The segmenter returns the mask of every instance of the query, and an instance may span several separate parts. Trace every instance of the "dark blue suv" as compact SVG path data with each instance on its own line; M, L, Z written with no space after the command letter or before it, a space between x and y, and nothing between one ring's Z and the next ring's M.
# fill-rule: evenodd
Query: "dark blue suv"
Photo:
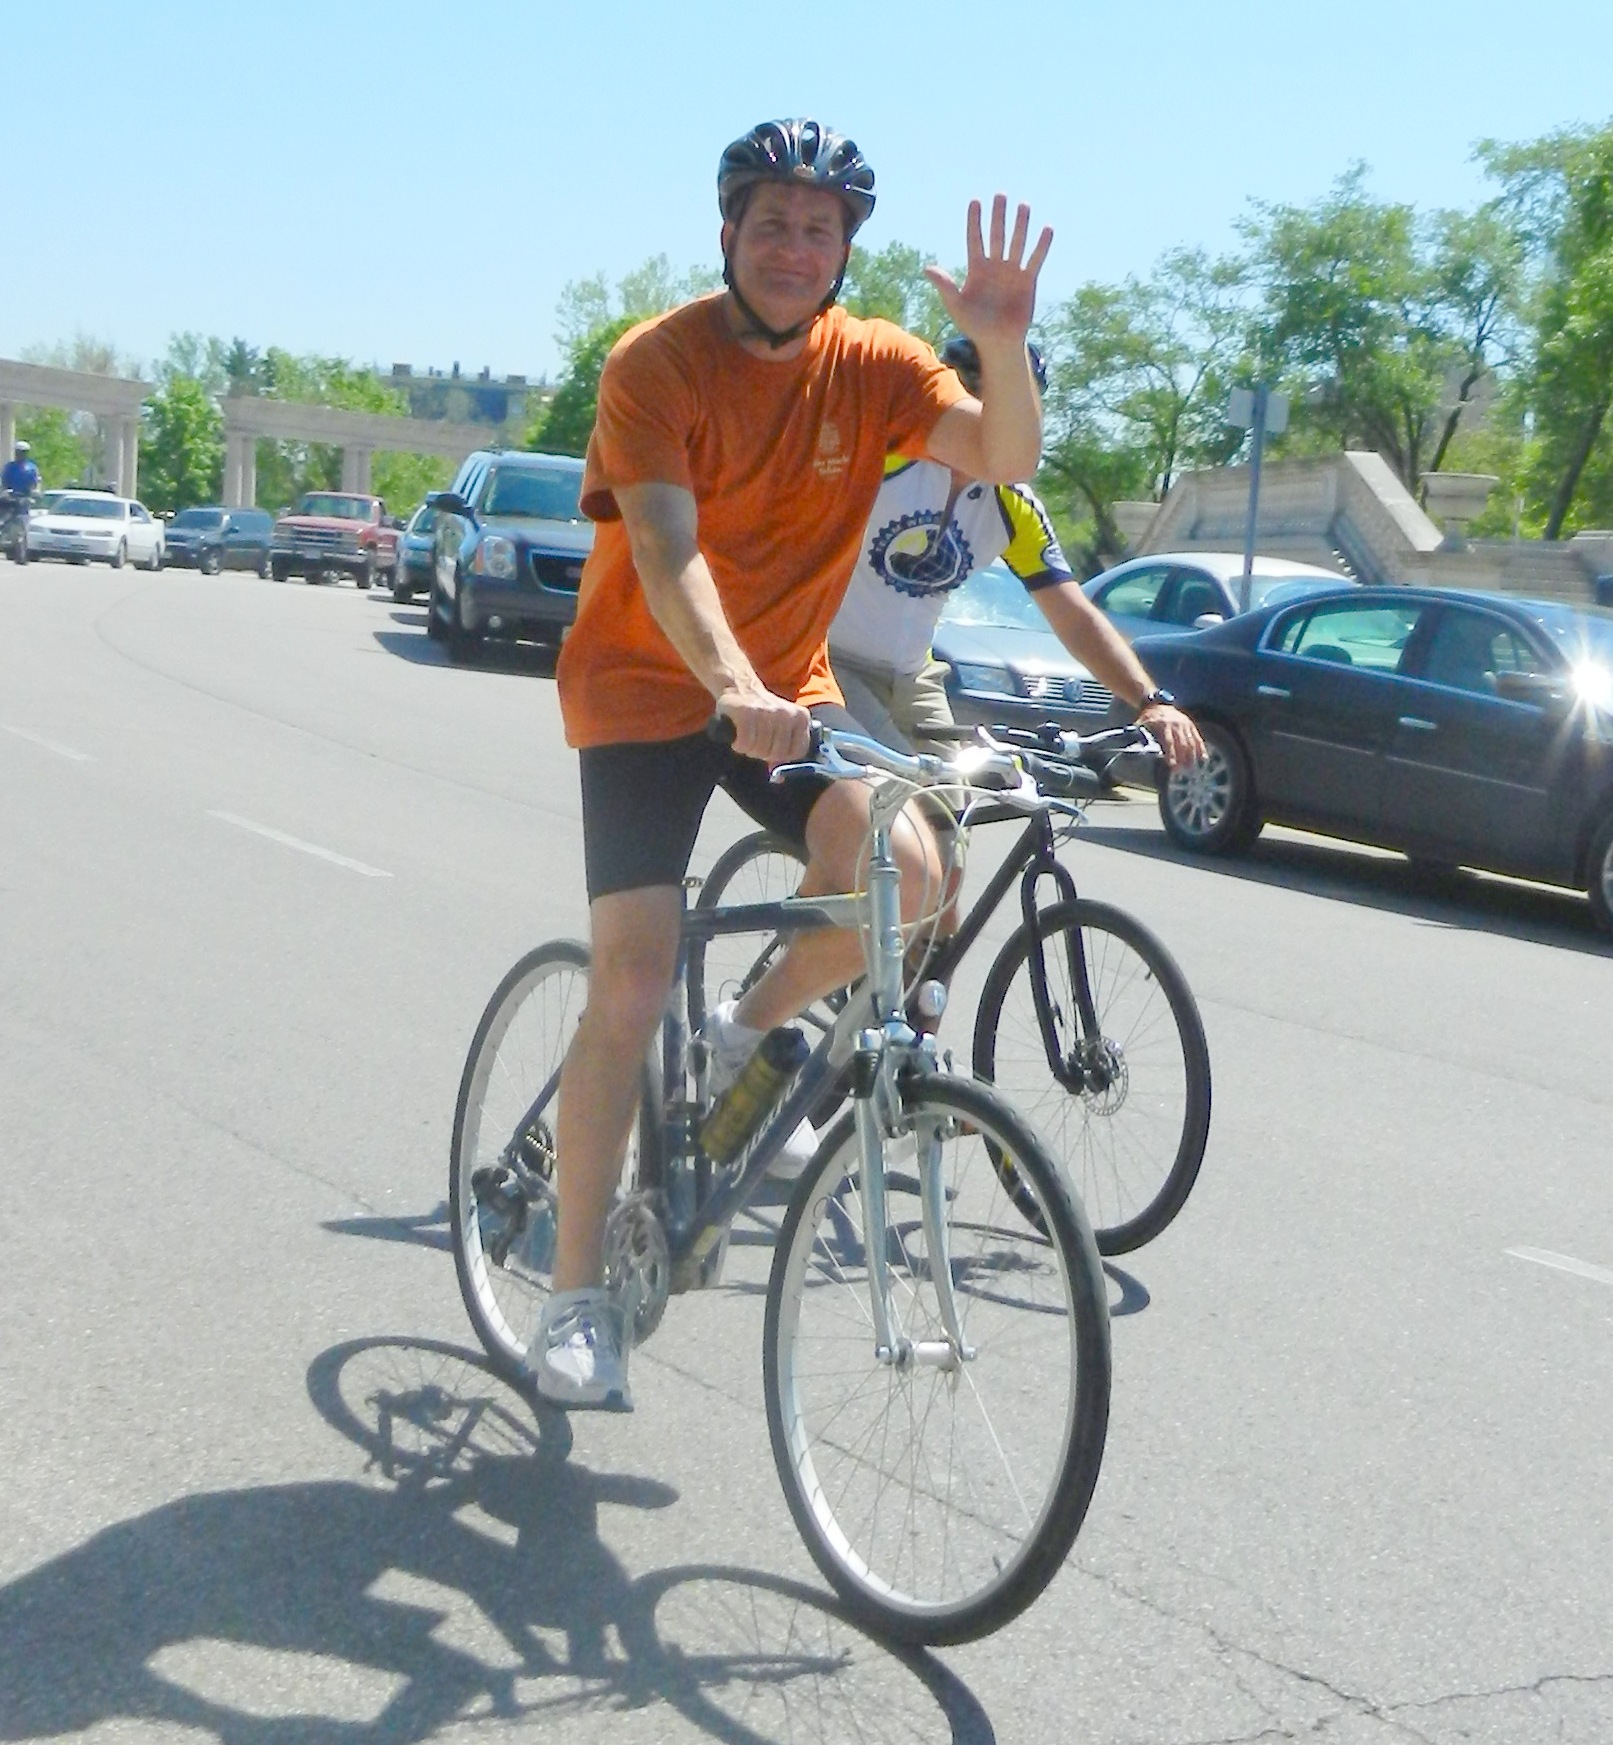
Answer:
M465 459L450 490L427 498L436 515L435 563L427 614L428 634L447 643L451 659L472 659L488 637L519 639L555 646L575 618L582 565L592 547L594 528L579 509L583 462L577 458L510 451L479 451Z

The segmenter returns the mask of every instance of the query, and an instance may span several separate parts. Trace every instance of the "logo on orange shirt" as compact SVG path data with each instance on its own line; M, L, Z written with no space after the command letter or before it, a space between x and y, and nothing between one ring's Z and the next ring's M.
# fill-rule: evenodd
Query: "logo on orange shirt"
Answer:
M821 479L829 481L840 477L847 469L850 457L841 451L841 439L836 423L826 418L821 424L817 444L817 455L813 465Z

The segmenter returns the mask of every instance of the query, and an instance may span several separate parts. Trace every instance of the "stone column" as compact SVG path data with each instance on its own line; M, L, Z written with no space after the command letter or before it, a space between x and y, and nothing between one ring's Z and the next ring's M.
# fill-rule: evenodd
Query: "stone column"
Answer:
M240 485L240 438L236 433L226 430L225 439L225 454L223 484L223 501L226 507L241 506Z
M350 492L368 494L370 490L371 464L372 451L368 446L351 441L343 448L341 489Z
M240 437L239 474L239 498L236 506L253 507L256 503L256 437L248 434Z
M121 419L122 439L120 445L120 476L119 495L135 499L138 495L138 459L140 426L138 416Z
M8 463L12 459L16 438L16 410L14 405L8 402L0 402L0 464Z

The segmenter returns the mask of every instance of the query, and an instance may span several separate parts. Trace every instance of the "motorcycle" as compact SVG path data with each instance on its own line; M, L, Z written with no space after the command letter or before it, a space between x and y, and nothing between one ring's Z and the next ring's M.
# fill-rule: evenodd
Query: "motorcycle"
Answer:
M24 564L28 562L27 526L30 511L34 505L31 497L7 492L0 494L0 549L13 563Z

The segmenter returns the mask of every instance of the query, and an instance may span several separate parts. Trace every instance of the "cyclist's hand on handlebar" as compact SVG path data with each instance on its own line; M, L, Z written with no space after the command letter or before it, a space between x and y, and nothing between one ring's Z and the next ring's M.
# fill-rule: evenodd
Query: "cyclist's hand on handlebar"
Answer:
M760 689L753 691L728 690L716 699L716 713L733 724L733 747L738 754L762 761L771 768L782 763L801 760L809 755L811 718L807 708Z
M1192 718L1178 708L1163 704L1155 704L1141 711L1137 717L1138 723L1148 729L1160 746L1170 768L1177 769L1198 761L1205 753L1204 741Z

